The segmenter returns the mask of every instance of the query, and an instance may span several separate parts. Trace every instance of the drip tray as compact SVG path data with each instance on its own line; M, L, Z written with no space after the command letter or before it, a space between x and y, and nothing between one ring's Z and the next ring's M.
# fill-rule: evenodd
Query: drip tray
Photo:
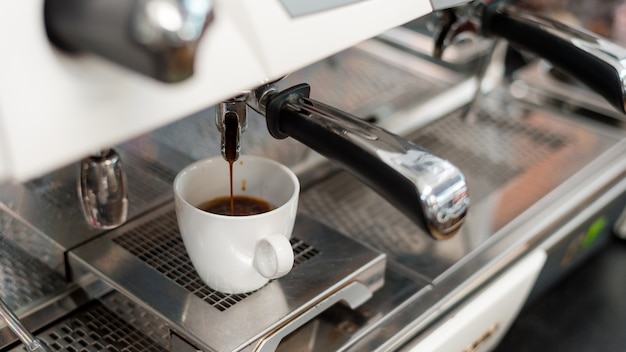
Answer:
M73 311L62 319L57 321L38 333L36 337L45 342L52 351L83 352L96 352L100 351L115 352L165 352L170 351L170 330L157 318L115 291L107 295L100 300L94 300ZM13 352L23 352L28 351L25 346L20 345L9 350Z
M211 289L204 284L196 273L186 252L179 232L173 203L171 202L141 218L69 252L69 262L77 282L92 283L94 275L151 312L163 318L171 330L182 336L197 349L223 351L274 350L282 338L335 303L342 302L354 309L371 297L373 292L383 286L386 255L373 250L302 214L298 215L291 241L295 257L294 269L285 277L271 281L259 290L245 294L225 294Z

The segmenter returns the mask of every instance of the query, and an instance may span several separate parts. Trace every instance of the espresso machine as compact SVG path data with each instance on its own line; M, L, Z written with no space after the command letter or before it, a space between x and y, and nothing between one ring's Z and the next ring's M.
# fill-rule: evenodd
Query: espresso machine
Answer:
M606 39L501 1L432 0L238 1L184 0L41 0L0 4L2 54L0 102L0 351L485 351L495 349L523 305L599 250L612 235L626 236L626 155L623 67L626 50ZM197 275L183 247L173 205L172 182L178 171L195 160L229 151L224 135L232 127L236 133L235 153L263 155L285 164L297 174L302 186L298 217L291 242L295 257L291 273L247 294L225 294L208 288ZM532 59L508 73L511 47ZM572 81L543 85L557 69Z

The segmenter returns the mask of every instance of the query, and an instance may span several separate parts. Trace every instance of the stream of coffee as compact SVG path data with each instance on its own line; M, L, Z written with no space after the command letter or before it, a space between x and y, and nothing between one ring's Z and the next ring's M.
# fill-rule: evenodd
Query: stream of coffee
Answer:
M225 142L224 146L225 150L224 154L227 162L229 163L230 189L230 205L231 215L235 215L233 184L233 164L237 159L238 130L238 119L236 114L232 113L227 113L224 120L225 136Z
M274 209L274 206L265 200L260 198L242 195L234 196L233 166L238 157L238 153L239 133L238 126L239 122L236 114L232 113L226 113L224 120L224 135L223 156L229 164L230 190L229 196L219 197L207 201L201 204L199 208L205 211L222 215L240 216L260 214ZM246 187L244 183L241 187Z

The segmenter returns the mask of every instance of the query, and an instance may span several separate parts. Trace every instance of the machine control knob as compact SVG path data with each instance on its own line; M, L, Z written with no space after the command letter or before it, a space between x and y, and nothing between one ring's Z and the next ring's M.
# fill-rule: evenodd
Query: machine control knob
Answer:
M200 40L208 25L213 19L213 0L45 0L44 11L45 26L49 39L58 47L70 52L91 52L121 65L164 82L176 82L184 80L192 75L197 48Z

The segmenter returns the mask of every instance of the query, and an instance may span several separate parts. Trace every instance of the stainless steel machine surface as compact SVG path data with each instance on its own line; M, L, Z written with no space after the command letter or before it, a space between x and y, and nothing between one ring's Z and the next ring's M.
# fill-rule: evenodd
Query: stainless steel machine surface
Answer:
M393 130L458 165L466 175L473 204L460 235L441 243L424 236L418 227L375 192L295 140L274 140L262 128L263 118L251 115L242 152L270 156L294 168L303 182L299 219L292 243L297 264L292 273L246 295L225 295L208 289L197 277L183 248L172 206L171 182L177 170L192 161L220 151L211 109L115 147L127 169L129 196L129 223L113 231L93 230L85 224L77 200L77 164L24 184L4 186L1 193L2 296L39 338L56 350L96 351L227 350L292 350L295 345L310 351L351 350L412 349L411 339L419 341L461 304L532 251L552 248L550 243L570 238L561 232L598 218L595 212L615 222L626 200L626 143L619 129L520 101L508 94L505 85L482 97L466 110L474 90L462 88L472 79L374 41L346 51L289 76L286 81L308 76L319 80L313 94ZM22 350L5 326L0 331L2 349ZM599 240L571 255L571 262L603 241ZM430 102L443 96L454 104L429 107ZM419 114L402 126L395 124L397 117ZM334 83L341 76L342 88Z
M171 185L176 173L190 162L220 153L220 132L215 126L215 106L112 147L124 167L128 206L126 224L114 229L89 226L81 208L80 167L78 162L23 183L0 185L0 296L34 335L55 351L371 351L490 350L500 341L528 295L539 294L557 277L584 261L606 242L626 205L626 135L620 122L590 119L581 109L574 112L536 98L533 83L521 70L510 83L497 74L480 93L475 71L466 68L484 58L491 43L481 42L470 50L473 63L426 60L406 45L406 32L396 29L377 39L368 40L288 75L276 84L282 89L305 81L312 86L311 96L399 135L456 165L466 177L471 204L459 233L449 240L436 241L391 203L349 173L294 139L275 140L267 130L265 117L251 111L241 143L241 153L267 156L293 168L302 183L298 219L291 243L296 257L293 271L252 293L231 296L210 289L199 279L185 251L176 221ZM7 325L0 324L0 351L26 351ZM496 52L488 69L502 63ZM468 48L459 46L455 55ZM562 96L550 96L560 103Z

